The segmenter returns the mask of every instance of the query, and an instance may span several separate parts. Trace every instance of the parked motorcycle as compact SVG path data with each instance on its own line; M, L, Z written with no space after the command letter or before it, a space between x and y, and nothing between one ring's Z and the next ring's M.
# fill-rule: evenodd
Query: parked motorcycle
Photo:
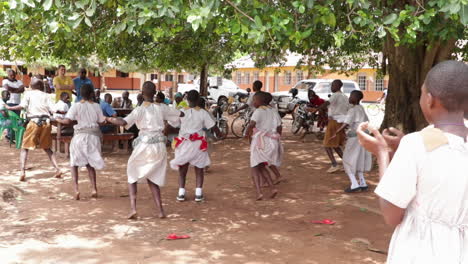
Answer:
M273 98L277 106L279 114L282 118L288 114L291 114L294 119L297 107L303 104L307 104L307 102L297 97L298 91L296 88L292 88L289 92L292 96L287 95L283 95L275 96Z
M318 115L314 113L314 114L311 113L307 111L307 104L303 103L305 104L300 104L296 109L291 127L291 131L293 134L297 134L301 129L309 130L310 129L314 126L314 122L318 120Z
M235 113L239 108L246 104L248 99L249 95L244 93L238 93L231 97L229 99L229 105L227 109L228 114L231 115Z
M227 118L223 117L223 109L225 109L225 108L222 103L221 105L217 105L212 107L212 113L215 119L215 121L216 125L223 134L223 137L218 137L215 133L214 136L215 138L219 140L225 139L227 136L229 132L229 129L228 122Z

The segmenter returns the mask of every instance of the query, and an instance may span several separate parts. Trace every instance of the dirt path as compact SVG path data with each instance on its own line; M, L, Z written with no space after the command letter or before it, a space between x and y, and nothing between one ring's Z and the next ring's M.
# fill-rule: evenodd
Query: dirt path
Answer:
M0 187L13 185L26 192L15 199L0 203L0 249L1 263L176 263L357 263L384 263L385 255L369 251L365 243L371 243L371 248L386 251L391 233L378 213L376 196L371 192L348 195L341 191L349 184L346 175L342 172L335 174L324 173L329 165L318 141L309 135L306 143L299 142L297 137L287 136L284 141L285 151L284 165L281 170L287 181L279 185L280 193L276 199L254 202L255 193L250 179L248 143L242 140L230 139L216 143L211 172L207 175L204 190L207 201L199 205L192 201L177 203L175 199L177 188L177 174L173 171L168 171L168 185L163 188L163 199L168 219L158 220L147 185L139 184L138 205L140 220L131 222L125 219L129 209L126 180L126 163L129 155L105 153L106 169L98 173L99 200L90 199L89 183L85 170L81 171L80 178L82 201L71 201L72 187L67 158L59 157L60 165L68 171L63 179L52 179L53 171L46 158L40 151L31 152L29 165L33 167L28 173L27 183L17 182L19 152L3 141L0 145L2 169L0 173ZM191 235L191 239L174 241L163 240L170 233ZM193 200L194 184L194 171L190 171L187 189L189 198ZM310 221L329 218L338 222L332 226L313 225ZM373 191L377 178L375 172L368 177Z

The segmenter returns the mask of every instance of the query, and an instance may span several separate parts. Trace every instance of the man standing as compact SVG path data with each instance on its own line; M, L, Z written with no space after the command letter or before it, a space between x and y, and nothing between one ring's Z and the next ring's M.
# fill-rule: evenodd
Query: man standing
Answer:
M7 105L10 106L18 106L21 102L21 95L25 90L24 85L22 81L16 79L16 72L12 69L8 69L7 72L8 78L3 80L2 85L5 90L9 92L10 96L8 102L7 100ZM10 138L14 138L14 133L13 131L9 129L8 132L7 138L10 139ZM20 115L20 111L13 111L17 114Z
M347 96L341 92L341 88L343 84L341 80L334 80L331 85L332 94L329 101L324 103L319 109L328 107L328 116L329 118L327 126L323 143L327 154L330 160L332 165L327 171L329 173L333 173L338 171L342 168L336 164L337 163L333 153L333 149L342 159L343 155L343 152L341 148L345 141L346 137L344 130L341 130L338 134L336 132L342 125L346 117L347 112L350 106L349 101ZM334 137L335 133L337 135Z
M66 70L65 66L63 65L59 65L58 68L58 76L56 76L53 80L53 87L55 88L55 92L56 96L55 100L57 103L60 99L62 93L65 92L68 94L70 100L72 97L72 92L74 88L72 79L68 76L65 76Z
M79 102L82 99L80 91L81 87L85 84L89 84L94 90L94 87L92 82L89 78L85 77L87 76L87 72L86 69L82 68L79 72L80 76L73 79L74 89L75 87L76 98L75 102Z

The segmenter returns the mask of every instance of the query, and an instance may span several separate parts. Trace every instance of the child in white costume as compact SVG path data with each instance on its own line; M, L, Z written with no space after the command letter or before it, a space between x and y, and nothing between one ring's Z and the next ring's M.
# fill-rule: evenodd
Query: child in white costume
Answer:
M273 166L276 170L281 164L283 153L283 147L280 141L282 124L281 123L281 119L276 109L270 106L269 105L270 94L263 92L257 92L253 98L256 109L251 118L250 124L248 128L247 136L251 138L250 157L250 164L252 168L252 174L257 192L257 200L261 200L263 196L260 189L260 178L266 179L266 181L270 186L274 186L270 176L267 170L266 166ZM276 197L277 190L273 188L272 193L272 197Z
M165 127L165 121L174 121L178 119L181 114L178 110L153 102L154 95L156 91L154 83L148 81L143 84L143 91L144 101L142 105L134 109L128 116L123 119L119 118L107 118L108 122L118 125L126 126L127 130L135 124L139 130L139 134L133 143L133 151L128 161L127 172L131 205L131 212L128 218L133 219L137 218L136 207L137 182L146 179L151 191L156 205L159 209L159 217L164 219L165 215L162 205L159 186L165 186L166 178L167 155L166 148L167 137L162 133Z
M57 122L64 124L70 124L74 121L78 121L74 128L74 135L70 144L70 161L72 176L74 181L75 193L75 199L79 201L80 195L78 185L78 168L83 166L87 168L93 190L91 198L97 198L96 175L95 169L99 170L104 168L104 161L101 155L101 139L102 135L98 124L105 122L105 118L103 115L100 105L94 102L94 90L92 86L86 84L81 87L81 93L83 100L74 104L67 113L64 119L57 118Z
M462 62L452 61L445 61L432 68L427 75L421 90L420 106L426 120L434 126L405 136L396 148L390 137L381 134L377 129L369 128L367 124L362 124L358 129L358 136L363 146L378 157L380 181L375 192L379 197L381 211L387 224L395 228L390 245L387 264L413 264L468 263L468 129L464 123L463 117L468 105L468 66ZM364 133L365 128L371 130L373 137ZM397 149L392 159L392 152Z
M174 139L175 153L175 157L170 163L171 168L179 171L179 192L177 198L178 201L185 201L185 185L186 177L189 165L194 166L196 177L195 201L200 202L204 200L202 190L204 178L204 168L211 165L211 161L207 151L208 145L205 133L202 129L213 129L219 135L221 134L214 121L208 112L198 106L200 96L197 91L192 90L188 92L187 99L189 103L189 108L182 110L185 116L180 118L180 128L179 135ZM170 121L170 125L177 126L177 124L173 125Z
M347 127L349 128L346 135L347 139L344 152L343 153L343 163L345 171L349 178L352 185L344 190L349 193L360 191L364 191L368 189L364 176L364 172L367 172L371 170L372 162L372 155L361 146L357 137L356 131L359 125L364 122L368 122L369 120L365 110L360 103L363 97L363 92L356 90L351 92L349 99L349 103L353 106L348 111L342 126L337 131L333 138L339 133ZM356 179L357 176L359 179L359 183Z

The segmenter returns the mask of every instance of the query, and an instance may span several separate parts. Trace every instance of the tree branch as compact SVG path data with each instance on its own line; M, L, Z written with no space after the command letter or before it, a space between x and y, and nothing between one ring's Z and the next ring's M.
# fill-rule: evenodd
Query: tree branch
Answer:
M225 0L225 1L240 13L246 17L253 22L255 22L255 20L250 16L237 7L237 6L230 1L229 0Z

